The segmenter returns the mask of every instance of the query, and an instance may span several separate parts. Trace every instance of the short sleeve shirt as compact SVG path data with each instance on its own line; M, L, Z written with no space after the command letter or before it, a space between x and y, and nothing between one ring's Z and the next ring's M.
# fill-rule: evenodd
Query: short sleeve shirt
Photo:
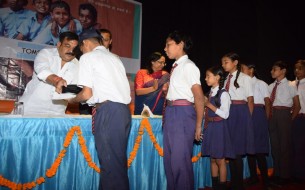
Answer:
M296 87L292 82L287 80L287 78L285 78L281 80L279 85L277 87L275 98L274 103L273 101L273 106L279 106L292 107L293 103L293 98L297 95L297 91ZM275 80L273 83L269 85L268 89L270 94L271 94L274 86L275 86L276 82Z
M252 78L252 83L254 91L254 103L257 104L265 104L265 100L264 100L265 98L270 96L268 89L268 85L263 81L258 79L255 77Z
M88 87L92 89L93 96L86 102L90 105L93 105L108 100L115 102L126 104L129 104L131 100L130 91L130 87L124 66L120 59L116 56L110 52L103 46L98 46L92 51L85 54L80 58L79 81L78 85Z
M197 84L201 85L200 78L200 72L198 68L195 64L195 63L190 60L187 55L185 55L181 57L174 63L177 63L177 65L173 71L170 78L170 83L166 99L171 100L185 99L189 101L190 102L194 102L194 96L191 89L193 85Z
M229 93L231 97L231 100L242 100L247 101L247 98L251 96L253 96L253 89L252 84L251 77L241 72L240 73L237 79L237 83L239 84L239 88L237 88L234 86L234 82L236 78L237 74L237 71L236 71L231 74L233 75L230 81ZM228 80L228 76L225 82L225 87Z

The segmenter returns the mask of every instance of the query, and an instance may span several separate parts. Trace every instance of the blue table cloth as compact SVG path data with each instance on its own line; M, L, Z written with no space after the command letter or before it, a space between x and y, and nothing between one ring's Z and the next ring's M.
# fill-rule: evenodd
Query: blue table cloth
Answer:
M49 169L63 147L64 140L69 130L74 126L79 126L86 141L86 145L94 163L99 164L94 143L94 138L91 131L91 117L74 116L52 117L46 117L42 118L34 117L0 116L0 176L13 182L18 183L26 183L34 181L40 177L45 177L45 183L38 185L33 189L53 190L58 189L75 189L79 190L98 189L99 181L99 174L93 169L89 167L80 149L76 134L73 138L70 145L67 149L66 156L63 158L56 175L50 178L46 177L46 171ZM128 172L131 190L166 190L166 179L163 164L163 157L160 156L154 146L146 130L145 130L136 156L132 162ZM200 159L194 163L195 189L200 187L211 186L211 179L209 158L205 157ZM127 158L133 149L138 133L142 118L138 117L133 117L127 152ZM152 128L152 131L159 145L163 147L162 118L150 118L149 122ZM193 155L197 155L200 151L200 145L194 144L194 151ZM244 177L249 176L247 166L245 168ZM0 186L0 189L9 189L5 187Z

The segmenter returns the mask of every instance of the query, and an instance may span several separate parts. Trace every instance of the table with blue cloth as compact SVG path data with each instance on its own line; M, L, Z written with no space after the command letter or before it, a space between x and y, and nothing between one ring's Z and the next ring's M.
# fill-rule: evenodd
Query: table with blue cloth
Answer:
M36 117L9 115L1 115L0 120L0 189L8 189L14 185L26 185L34 189L74 189L79 190L98 189L99 183L99 174L96 168L100 168L95 148L93 135L91 129L91 117L66 115L61 117L48 116L42 117ZM130 166L128 172L131 190L166 190L166 180L163 163L162 150L163 145L162 122L162 118L145 118L133 116L127 151L128 162ZM194 165L195 189L200 187L211 186L210 162L208 157L196 159L196 155L200 152L200 145L194 144ZM247 166L243 175L248 176ZM81 141L79 137L84 137ZM159 144L159 151L157 148Z

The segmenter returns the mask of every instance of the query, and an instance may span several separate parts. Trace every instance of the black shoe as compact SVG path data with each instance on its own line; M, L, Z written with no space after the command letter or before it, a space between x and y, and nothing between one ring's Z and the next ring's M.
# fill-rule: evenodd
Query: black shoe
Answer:
M271 182L269 183L275 186L280 188L291 183L291 180L288 178L276 178L278 179L274 180Z
M269 184L268 182L267 186L277 188L281 188L283 186L281 182L280 183L280 178L278 176L274 176L269 179Z
M269 179L270 182L275 182L279 180L279 177L277 176L271 176Z
M253 186L259 183L259 179L255 177L251 178L252 177L248 178L248 179L245 184L247 188L248 187Z
M284 186L290 184L292 183L290 182L292 182L290 178L280 178L279 183L280 185Z
M267 185L269 186L263 186L262 189L265 190L271 190L279 188L271 185Z
M291 182L294 184L305 184L305 180L303 179L298 178L294 177L295 178L292 178Z
M263 189L266 190L271 190L279 188L281 188L281 186L276 185L273 183L267 182L269 183L263 183Z

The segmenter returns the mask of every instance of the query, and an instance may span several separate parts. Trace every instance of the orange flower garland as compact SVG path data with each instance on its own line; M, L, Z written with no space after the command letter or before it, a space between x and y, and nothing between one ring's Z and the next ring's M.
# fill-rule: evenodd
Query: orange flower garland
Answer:
M63 149L63 151L62 149L58 156L55 160L51 167L51 168L46 171L46 176L50 178L54 176L56 173L58 168L61 163L62 159L65 156L66 150L67 149Z
M201 156L202 155L200 151L196 156L192 157L192 161L193 163L198 161L201 157Z
M83 153L84 157L87 162L89 167L93 168L97 173L100 173L100 169L92 160L92 158L85 143L86 143L86 142L83 136L82 137L82 133L80 127L78 127L77 129L76 127L76 132L78 136L78 141L81 147L81 152Z
M130 167L133 161L137 154L140 144L142 140L142 136L144 133L144 129L146 129L151 140L153 144L159 155L163 157L163 150L159 144L158 143L153 133L152 128L148 119L147 118L143 118L140 125L137 138L136 137L135 143L133 149L130 153L128 160L128 167ZM199 152L196 156L192 157L192 161L193 163L198 161L201 157L201 152Z
M148 119L143 119L142 125L143 124L144 124L151 140L152 141L155 148L160 156L163 157L163 150L159 144L158 144L156 139L153 133L152 128L150 124Z
M81 130L79 126L74 126L67 132L63 145L64 149L62 149L53 163L49 169L47 169L46 173L46 177L50 178L56 175L58 168L59 167L61 163L63 158L64 158L68 148L72 140L75 133L76 133L78 137L78 141L80 145L82 154L83 153L84 157L87 162L89 167L93 168L96 172L100 173L100 168L93 162L90 154L86 146L84 136L83 138ZM8 188L16 190L22 190L31 189L45 182L45 177L40 177L35 181L22 184L18 184L7 179L0 175L0 186L8 187Z
M57 157L49 169L45 172L46 177L50 178L56 175L58 168L66 154L67 149L70 145L73 138L76 132L80 149L89 167L93 168L96 172L100 173L100 168L94 163L86 145L85 139L82 135L81 127L77 126L73 126L67 133L63 145L64 149L60 151ZM140 125L133 149L130 153L127 163L129 168L130 167L137 154L144 132L145 128L153 144L159 155L163 157L163 151L162 147L158 144L157 140L152 130L152 126L147 118L143 118ZM34 181L22 184L13 182L7 179L0 175L0 186L9 187L7 188L20 190L25 189L31 189L45 182L45 177L40 177ZM201 151L196 156L192 157L192 162L197 162L201 156Z
M141 124L139 128L138 134L139 134L136 139L135 142L133 149L130 153L127 163L128 169L131 165L131 164L136 156L137 152L139 148L139 146L142 140L142 136L144 133L144 129L145 125ZM142 121L143 123L143 120Z

